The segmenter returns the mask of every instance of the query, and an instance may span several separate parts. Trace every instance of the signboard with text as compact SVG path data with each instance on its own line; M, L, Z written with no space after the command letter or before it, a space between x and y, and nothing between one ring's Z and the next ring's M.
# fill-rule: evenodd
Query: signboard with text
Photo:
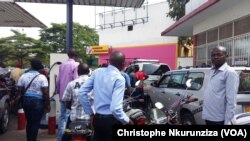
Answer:
M107 45L101 45L99 46L91 46L87 47L87 51L86 49L87 53L88 54L97 55L104 54L108 54L109 52L109 46Z

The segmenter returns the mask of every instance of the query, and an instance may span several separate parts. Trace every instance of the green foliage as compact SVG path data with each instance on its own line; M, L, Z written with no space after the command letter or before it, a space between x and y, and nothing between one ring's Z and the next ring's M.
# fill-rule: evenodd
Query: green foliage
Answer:
M49 66L49 57L50 53L61 53L65 52L66 38L66 24L59 24L53 23L51 28L45 28L40 30L40 36L41 36L40 40L36 40L32 38L28 37L24 34L20 33L19 31L13 30L12 31L15 35L4 38L0 38L0 61L4 63L7 66L14 66L17 61L22 62L25 67L30 67L29 63L30 59L36 59L41 60L44 65ZM95 30L87 26L83 26L77 23L74 23L73 28L73 47L77 50L81 60L85 62L91 62L92 56L86 55L86 46L98 45L99 39L98 35Z
M185 5L187 1L188 0L167 0L167 1L169 4L169 9L170 9L168 13L167 12L167 16L168 16L174 20L176 21L178 20L185 15Z
M176 21L178 20L185 15L185 4L190 0L167 0L167 1L169 5L169 9L170 9L168 13L167 12L167 16ZM188 45L188 46L192 46L193 44L193 42L192 37L187 37L179 36L178 40L179 48L180 48L184 47ZM179 50L178 55L179 57L181 53L180 54L181 49L177 49Z
M11 31L15 34L12 36L10 36L5 38L1 38L0 41L0 56L1 62L2 62L7 66L14 66L17 61L18 63L18 61L24 64L25 67L29 67L29 63L30 59L32 59L36 57L36 55L40 53L39 51L42 50L42 45L40 41L26 36L26 35L14 30ZM46 55L43 50L43 55L38 59L41 60L44 64L48 64L48 60L46 60Z
M48 28L45 28L40 31L40 38L41 42L46 46L48 50L47 51L54 53L65 52L66 38L66 24L60 24L52 23L52 27Z
M41 42L42 40L44 46L46 46L48 50L47 51L51 53L65 53L66 51L66 24L60 24L52 23L52 27L48 28L46 28L40 31L41 38ZM74 23L73 26L73 49L74 47L77 51L78 49L78 56L79 54L81 60L84 61L88 60L89 58L90 57L86 55L86 46L97 45L98 45L99 39L99 37L95 30L87 26L83 26L78 23Z

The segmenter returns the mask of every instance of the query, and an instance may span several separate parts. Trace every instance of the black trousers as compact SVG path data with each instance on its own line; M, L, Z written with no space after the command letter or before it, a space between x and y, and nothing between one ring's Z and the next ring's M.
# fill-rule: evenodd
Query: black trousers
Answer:
M213 121L205 120L207 126L208 125L224 125L224 121Z
M94 137L95 141L112 141L112 137L113 131L112 132L113 126L113 125L118 124L122 124L112 115L107 115L95 114L93 121L94 131Z

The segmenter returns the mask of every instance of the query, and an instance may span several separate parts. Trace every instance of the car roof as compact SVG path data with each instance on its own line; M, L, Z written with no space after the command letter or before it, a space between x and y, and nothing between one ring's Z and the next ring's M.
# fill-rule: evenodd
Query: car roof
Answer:
M211 70L211 68L209 67L205 67L207 68L185 68L177 70L172 70L166 73L178 72L187 71L194 71L192 72L198 71L207 72ZM250 70L250 67L231 67L234 68L235 71L246 70Z
M250 67L232 67L236 70L250 70Z
M135 59L132 63L132 64L145 63L160 63L160 60L152 59Z
M149 75L156 75L156 73L158 73L160 69L161 71L162 69L163 73L169 71L170 69L169 65L165 63L161 63L153 62L155 63L149 62L138 62L140 63L136 63L130 64L130 65L126 67L125 71L127 71L128 68L132 66L138 65L139 66L139 70L142 71L143 71Z

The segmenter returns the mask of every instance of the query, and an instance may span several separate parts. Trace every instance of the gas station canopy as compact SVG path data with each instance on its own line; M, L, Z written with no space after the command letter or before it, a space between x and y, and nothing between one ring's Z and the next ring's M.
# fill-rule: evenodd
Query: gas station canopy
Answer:
M101 6L107 6L124 7L130 7L139 8L143 4L144 0L73 0L73 4L76 5L84 5ZM67 0L13 0L16 2L23 2L40 3L49 3L62 4L66 4L67 2Z
M18 5L16 3L5 0L6 1L1 0L3 1L0 1L0 26L3 27L38 27L43 28L47 26L44 24L29 13L24 9Z

